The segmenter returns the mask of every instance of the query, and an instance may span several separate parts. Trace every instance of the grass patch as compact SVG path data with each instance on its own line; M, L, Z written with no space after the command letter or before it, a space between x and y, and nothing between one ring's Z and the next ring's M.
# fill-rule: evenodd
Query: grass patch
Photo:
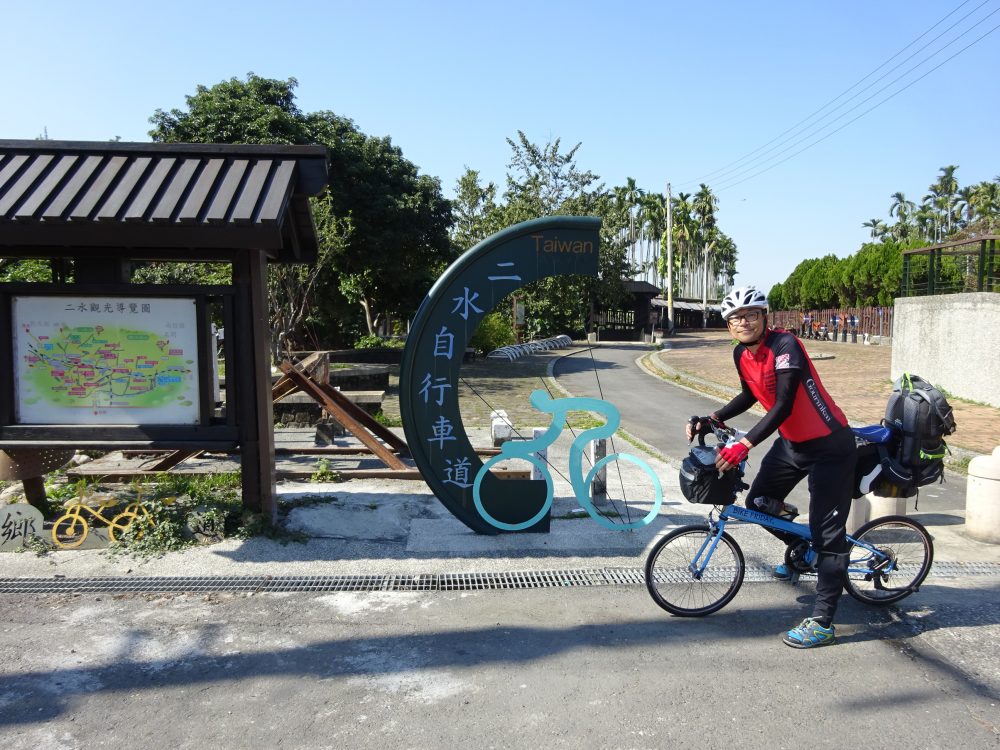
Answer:
M104 553L112 557L123 555L145 559L203 544L217 542L227 538L247 539L258 535L284 542L306 540L304 535L290 533L270 522L270 516L248 511L242 505L240 472L197 475L167 474L153 482L136 481L127 485L103 485L82 479L76 482L59 481L59 476L46 485L47 507L42 511L45 517L54 519L63 514L67 507L97 495L115 502L101 513L110 519L132 504L140 503L146 515L140 512L128 528L121 532ZM29 544L29 550L43 555L49 546L40 540L39 549ZM279 508L287 514L290 507Z
M397 417L392 417L385 415L383 411L379 409L374 416L375 421L386 427L394 427L398 428L403 426L401 418Z
M314 483L333 482L338 482L342 481L342 477L339 472L335 471L330 468L330 461L326 458L320 458L317 462L317 466L316 470L310 477L309 481Z
M642 442L625 432L619 431L616 435L641 452L652 458L659 460L663 460L663 457L658 453L652 450Z
M585 430L603 426L607 421L595 415L594 413L585 411L571 411L567 413L567 427L576 430Z
M956 456L945 456L944 463L948 469L964 475L968 475L968 468L973 456L967 455Z

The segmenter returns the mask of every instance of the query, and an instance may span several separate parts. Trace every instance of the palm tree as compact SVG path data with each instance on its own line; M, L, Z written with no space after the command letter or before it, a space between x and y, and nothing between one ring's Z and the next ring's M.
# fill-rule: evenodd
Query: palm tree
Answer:
M675 264L682 268L689 269L697 260L694 247L696 235L696 223L693 218L693 209L690 200L692 194L679 192L672 205L673 223L673 240L676 248L675 259Z
M862 227L870 228L871 232L871 239L875 240L883 236L887 230L886 224L879 219L874 218L863 223Z
M712 265L710 257L718 241L718 233L715 213L718 207L718 199L706 184L701 183L692 205L698 223L697 230L698 242L703 254L703 285L703 328L707 328L708 310L707 304L708 298L709 275Z
M914 219L923 239L929 242L935 242L938 228L938 216L933 206L926 198L915 214Z
M901 239L905 239L909 235L910 225L909 223L911 215L916 211L916 205L913 201L907 200L903 192L896 192L891 195L892 203L889 209L889 217L897 217L897 223L893 229L893 234Z
M641 196L639 213L641 221L641 231L651 246L655 242L656 251L653 265L655 269L657 280L662 276L665 270L662 254L663 239L666 231L667 219L665 200L661 194L652 193Z
M956 194L956 209L958 217L962 222L962 227L967 226L975 220L976 216L975 186L967 186L959 190Z
M977 216L991 222L1000 217L1000 176L994 182L981 182L973 188L973 192L970 199L974 207Z
M942 221L938 223L937 241L942 240L941 225L943 223L946 235L951 233L958 189L958 183L954 173L958 170L958 165L949 165L941 168L938 180L928 187L930 193L923 198L925 202L930 200L940 213Z

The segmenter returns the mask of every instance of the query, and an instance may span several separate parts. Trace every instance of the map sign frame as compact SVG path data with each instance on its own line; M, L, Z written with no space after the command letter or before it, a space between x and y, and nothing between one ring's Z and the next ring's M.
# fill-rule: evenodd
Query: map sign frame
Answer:
M14 295L11 299L15 424L116 425L196 425L201 419L198 300L188 297L147 297L83 294L79 295Z

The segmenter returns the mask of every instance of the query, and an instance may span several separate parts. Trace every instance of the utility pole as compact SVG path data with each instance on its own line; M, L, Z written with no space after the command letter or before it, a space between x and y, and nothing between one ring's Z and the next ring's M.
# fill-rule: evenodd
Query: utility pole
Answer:
M673 255L672 230L672 198L671 185L668 181L666 188L667 198L667 272L666 276L667 288L667 315L668 319L667 336L674 334L673 279L674 262Z
M707 324L709 313L707 299L707 292L709 281L709 254L715 243L715 239L711 242L706 244L704 248L704 273L703 296L703 329L707 329Z

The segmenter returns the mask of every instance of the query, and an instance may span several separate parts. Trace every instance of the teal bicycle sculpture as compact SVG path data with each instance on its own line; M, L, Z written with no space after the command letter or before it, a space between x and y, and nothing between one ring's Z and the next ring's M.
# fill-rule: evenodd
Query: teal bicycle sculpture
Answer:
M591 517L604 527L614 530L627 530L645 526L657 516L662 505L663 495L661 483L652 468L638 457L627 453L612 453L596 461L588 473L584 474L583 459L586 448L591 441L612 436L620 426L620 415L616 407L609 402L593 398L573 397L555 399L542 390L534 390L530 397L530 403L539 410L552 415L550 425L542 435L530 440L509 441L501 445L501 453L485 462L477 474L473 486L473 501L482 518L495 527L504 531L521 531L537 523L550 511L553 501L553 481L547 465L536 454L556 442L566 425L568 413L572 411L593 411L606 419L605 425L582 431L572 442L568 463L571 483L576 499ZM481 493L482 480L493 465L509 459L521 459L537 467L546 484L546 499L535 515L523 522L509 523L497 519L486 510ZM650 509L642 518L633 521L615 522L597 508L591 496L594 481L601 469L615 461L626 461L634 464L644 471L651 481L653 493Z

